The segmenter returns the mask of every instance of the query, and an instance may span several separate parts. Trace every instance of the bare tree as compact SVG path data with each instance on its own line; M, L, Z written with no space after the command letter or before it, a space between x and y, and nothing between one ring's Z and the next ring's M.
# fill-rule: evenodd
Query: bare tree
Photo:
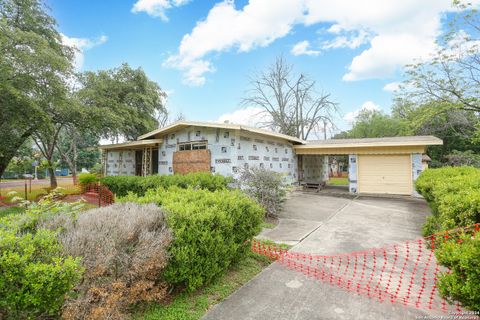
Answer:
M431 101L445 102L457 108L467 111L480 112L480 18L476 9L472 8L470 4L464 4L456 0L454 4L459 8L458 15L450 25L450 29L438 43L440 50L429 60L410 65L407 71L407 80L400 93L406 93L409 98L419 103L427 103Z
M333 125L334 114L337 113L337 104L331 100L330 95L323 92L317 92L315 87L316 82L310 79L305 74L296 75L293 70L293 67L287 63L283 57L278 57L275 62L265 71L250 78L250 83L251 87L247 92L246 97L242 99L242 104L246 106L256 106L262 108L262 112L268 115L268 120L259 124L285 134L291 135L306 140L313 133L325 130L327 124Z

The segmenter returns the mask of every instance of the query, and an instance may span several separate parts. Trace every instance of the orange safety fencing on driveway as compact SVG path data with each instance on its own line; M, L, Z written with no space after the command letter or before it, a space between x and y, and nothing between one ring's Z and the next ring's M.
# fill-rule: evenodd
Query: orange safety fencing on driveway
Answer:
M444 312L462 312L460 304L451 305L439 295L437 287L438 272L451 272L438 264L433 251L441 241L458 241L460 234L476 234L480 228L480 223L471 226L457 229L428 237L387 246L382 248L374 248L362 251L331 255L319 255L288 251L277 246L263 244L253 239L251 251L267 256L290 269L354 293L383 302L388 302L428 310L436 310Z

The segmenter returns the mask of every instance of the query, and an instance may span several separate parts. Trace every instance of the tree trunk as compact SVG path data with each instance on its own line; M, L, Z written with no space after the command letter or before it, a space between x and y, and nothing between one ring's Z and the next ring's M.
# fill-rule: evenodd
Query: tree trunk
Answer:
M58 187L57 180L55 174L55 169L54 171L53 162L52 164L51 160L47 160L48 162L49 168L48 166L48 171L50 178L50 188L54 189Z

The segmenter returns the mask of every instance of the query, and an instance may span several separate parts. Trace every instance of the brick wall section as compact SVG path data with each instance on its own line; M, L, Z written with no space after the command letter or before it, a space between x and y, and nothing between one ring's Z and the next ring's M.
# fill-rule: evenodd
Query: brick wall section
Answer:
M173 153L173 172L176 174L184 174L194 172L210 172L211 168L211 155L210 150L205 150L178 151Z

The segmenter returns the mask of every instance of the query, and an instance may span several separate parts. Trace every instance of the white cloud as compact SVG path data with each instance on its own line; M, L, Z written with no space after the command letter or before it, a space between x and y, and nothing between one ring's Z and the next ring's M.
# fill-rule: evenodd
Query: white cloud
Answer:
M346 122L352 123L354 122L356 117L363 111L381 111L381 109L378 105L371 101L365 101L360 108L354 111L346 113L343 118Z
M300 42L299 42L293 46L291 52L294 56L305 55L316 56L320 54L321 52L317 50L315 50L309 49L310 45L309 41L305 40Z
M74 62L76 69L81 69L83 65L84 61L84 51L89 50L95 47L103 44L108 41L108 37L104 35L94 39L82 38L69 37L63 34L61 34L63 44L70 46L75 48Z
M258 127L270 119L269 115L265 113L263 109L259 107L248 107L239 109L229 113L222 114L216 121L222 123L228 121L229 123L246 125L254 127Z
M273 7L270 2L263 0L251 0L242 8L236 8L233 0L226 0L215 5L209 12L206 18L198 22L191 32L184 36L179 46L178 53L171 57L163 64L183 71L185 82L195 85L202 85L205 81L205 74L214 71L209 55L234 49L244 53L258 47L265 47L274 41L287 35L296 25L303 24L307 26L325 23L333 23L326 33L334 38L323 42L323 49L349 48L357 49L362 45L370 45L353 58L343 79L349 81L373 78L384 78L394 75L398 69L418 58L425 58L438 50L435 42L441 31L441 18L445 12L452 11L451 0L377 0L355 1L321 0L278 0ZM291 53L308 52L308 41L297 43ZM310 50L310 54L316 54L315 50Z
M383 90L389 92L393 92L398 90L400 86L400 83L398 82L390 82L392 83L387 83L383 88Z
M206 18L198 23L191 32L183 37L177 54L168 58L164 65L184 71L184 82L191 85L203 85L205 81L204 73L214 72L214 68L205 56L210 53L236 49L242 52L246 52L258 47L265 47L275 40L283 37L289 33L294 25L302 17L303 5L301 1L291 0L277 0L273 7L269 1L251 0L242 10L237 10L233 1L226 1L216 4L209 12Z
M168 16L167 18L165 11L173 7L177 7L182 6L190 2L192 0L138 0L133 6L131 10L134 13L145 12L149 15L155 17L159 17L164 21L168 21Z
M356 49L361 45L367 43L369 39L369 33L363 30L359 30L358 32L345 32L345 34L337 36L334 39L323 42L322 47L324 49L332 49L343 48ZM338 34L340 33L335 26L339 26L334 24L329 30L330 32Z

